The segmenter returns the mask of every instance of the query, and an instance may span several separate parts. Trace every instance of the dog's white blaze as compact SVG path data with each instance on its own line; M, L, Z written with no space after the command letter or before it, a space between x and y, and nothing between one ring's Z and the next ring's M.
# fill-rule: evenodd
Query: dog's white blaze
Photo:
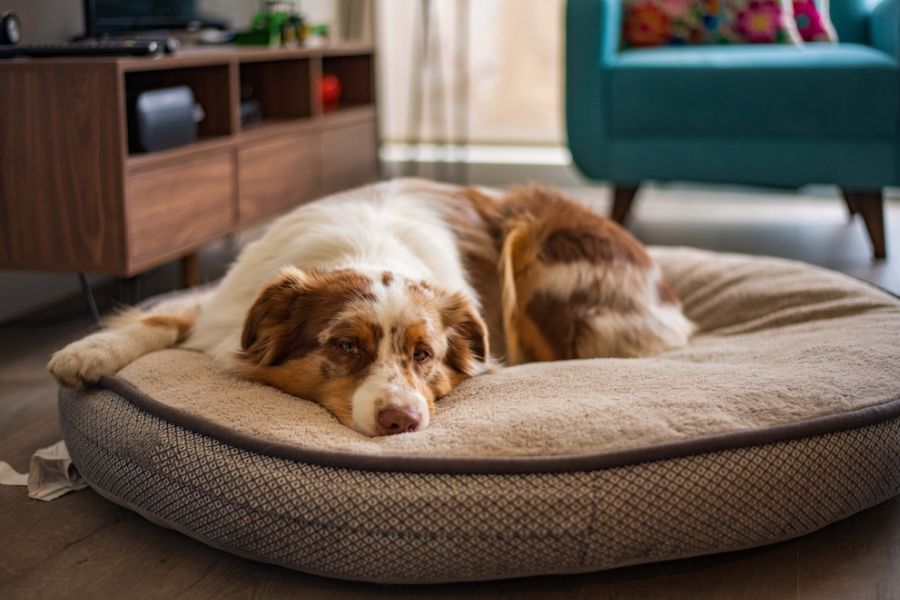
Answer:
M389 406L414 408L420 415L419 430L429 425L429 408L426 398L406 381L400 361L404 358L393 353L391 329L394 324L402 322L412 307L410 303L406 284L398 278L390 285L385 285L377 278L373 278L373 291L376 298L375 311L384 334L379 343L376 358L371 368L371 372L355 392L352 399L352 419L357 430L368 435L378 435L378 411ZM382 406L375 406L378 399L384 400Z
M401 275L395 275L391 285L385 285L377 277L373 277L375 284L374 294L376 298L376 313L379 319L379 323L383 328L387 338L390 331L390 327L402 319L412 309L405 280Z

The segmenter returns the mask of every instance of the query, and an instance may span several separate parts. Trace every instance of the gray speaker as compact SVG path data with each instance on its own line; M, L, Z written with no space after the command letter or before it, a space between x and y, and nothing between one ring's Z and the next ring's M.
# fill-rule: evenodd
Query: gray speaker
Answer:
M191 89L186 85L140 92L129 98L128 116L129 148L132 153L153 152L186 145L196 141L198 124L205 117L202 107L196 103Z

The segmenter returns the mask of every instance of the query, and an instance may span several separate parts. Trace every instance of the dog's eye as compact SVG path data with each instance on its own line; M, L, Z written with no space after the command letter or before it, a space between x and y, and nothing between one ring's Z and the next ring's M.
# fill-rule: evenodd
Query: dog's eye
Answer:
M431 353L427 349L419 348L414 351L413 357L416 362L423 362L431 358Z
M347 353L354 354L358 352L358 348L356 344L352 342L346 341L341 341L337 343L339 350Z

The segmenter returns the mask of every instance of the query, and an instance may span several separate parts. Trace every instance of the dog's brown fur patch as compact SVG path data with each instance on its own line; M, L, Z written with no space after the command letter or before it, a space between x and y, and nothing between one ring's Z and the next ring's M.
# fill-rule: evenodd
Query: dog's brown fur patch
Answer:
M274 366L284 362L288 359L301 357L319 346L318 336L335 315L354 300L375 301L371 291L371 281L361 274L351 271L343 271L303 273L295 269L288 271L262 291L248 313L243 329L241 342L243 358L259 366Z
M539 360L541 355L549 356L546 360L561 360L575 357L575 330L578 319L577 315L573 314L573 306L552 296L542 293L537 293L530 298L526 306L526 313L531 323L541 325L540 332L533 332L522 340L526 360ZM550 347L551 352L546 352L545 345ZM535 339L535 335L540 335L540 342Z
M455 373L468 377L474 375L477 371L479 363L483 363L488 359L490 351L487 329L484 321L462 294L458 293L446 295L442 301L440 310L443 324L447 329L447 350L444 361Z
M505 222L526 215L535 223L539 257L544 263L586 261L593 264L616 262L634 265L639 268L651 268L652 261L644 248L631 234L609 219L602 217L585 207L562 196L559 192L538 186L514 188L504 199L501 209Z
M614 355L620 347L611 339L607 345L598 337L604 334L591 328L589 319L604 311L621 316L624 323L633 320L639 330L642 326L637 300L645 295L648 285L656 285L660 302L678 304L677 297L663 280L652 284L654 264L643 246L623 228L555 191L536 186L515 189L500 198L495 198L470 187L464 193L469 206L481 218L485 228L494 239L498 253L499 284L507 362L514 364L532 360L557 360L598 355ZM645 340L648 352L659 345L652 335ZM633 332L626 327L616 334L629 337ZM556 286L555 296L543 291L549 285ZM626 346L640 348L642 342L630 340Z

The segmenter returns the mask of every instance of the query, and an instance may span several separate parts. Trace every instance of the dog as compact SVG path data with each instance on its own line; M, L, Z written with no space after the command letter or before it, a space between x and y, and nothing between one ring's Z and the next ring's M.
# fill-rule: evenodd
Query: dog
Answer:
M275 221L261 238L247 246L211 295L198 306L177 313L129 311L112 318L106 329L70 344L52 356L48 368L63 386L76 387L93 384L147 353L174 346L208 353L222 368L324 406L343 424L370 437L425 429L434 417L435 402L466 380L500 367L528 362L601 357L641 357L686 345L695 328L644 247L624 229L555 191L533 185L503 193L403 178L328 197L302 206Z

